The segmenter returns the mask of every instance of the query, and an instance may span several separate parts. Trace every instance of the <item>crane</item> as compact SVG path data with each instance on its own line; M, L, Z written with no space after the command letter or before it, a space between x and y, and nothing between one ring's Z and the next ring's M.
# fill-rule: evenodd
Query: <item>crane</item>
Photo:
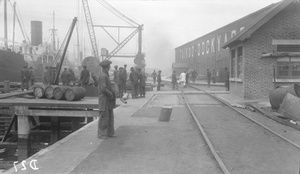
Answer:
M82 0L84 8L84 11L88 28L90 37L91 40L94 53L94 55L99 61L99 58L97 46L96 42L94 28L92 27L101 27L117 44L116 48L111 51L109 55L105 58L105 60L109 60L113 57L131 57L135 58L133 62L139 66L143 67L145 66L145 62L144 58L145 56L142 52L142 35L143 25L141 25L135 22L120 12L109 4L104 0L97 0L100 4L127 23L132 26L111 26L97 25L93 25L89 7L87 0ZM138 33L139 33L138 44L138 52L137 54L132 56L124 55L116 55L120 49L121 49ZM130 34L121 42L120 43L109 34L105 28L107 28L108 27L112 27L120 29L121 28L135 28L135 30Z
M93 25L93 23L89 7L88 2L88 0L82 0L83 7L85 16L88 29L89 35L91 41L94 57L96 57L98 61L99 59L99 54L97 45L96 40L95 33Z

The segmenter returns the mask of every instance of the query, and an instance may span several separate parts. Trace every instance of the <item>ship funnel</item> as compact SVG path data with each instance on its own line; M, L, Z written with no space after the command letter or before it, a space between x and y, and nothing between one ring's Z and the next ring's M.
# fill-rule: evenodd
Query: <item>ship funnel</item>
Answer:
M42 22L40 21L31 21L31 45L33 46L37 46L41 44L42 44Z

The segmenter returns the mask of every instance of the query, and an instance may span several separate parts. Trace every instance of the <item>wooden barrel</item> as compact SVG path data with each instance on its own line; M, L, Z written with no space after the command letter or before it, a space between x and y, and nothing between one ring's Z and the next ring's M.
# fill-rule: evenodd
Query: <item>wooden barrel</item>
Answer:
M269 97L270 102L272 109L276 109L277 110L279 109L282 102L286 94L289 93L295 96L300 97L300 85L296 84L293 84L293 85L286 87L279 87L270 92Z
M45 92L47 87L46 85L38 85L40 86L35 86L34 91L34 96L37 98L46 98Z
M73 87L68 89L67 89L65 93L65 98L69 101L76 101L80 100L86 96L86 92L85 88L81 87Z
M54 88L53 94L55 99L58 100L65 100L66 98L65 99L65 94L66 90L70 88L71 87L65 86L58 86Z
M45 90L45 94L48 99L53 99L54 97L53 92L55 87L58 87L55 85L51 85L53 86L47 86Z

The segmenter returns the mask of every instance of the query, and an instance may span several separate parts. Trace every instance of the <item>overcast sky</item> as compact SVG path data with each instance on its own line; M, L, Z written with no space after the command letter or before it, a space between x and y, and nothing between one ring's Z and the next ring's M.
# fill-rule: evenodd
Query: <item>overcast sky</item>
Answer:
M273 3L279 2L279 0L184 0L108 0L107 2L134 21L139 24L144 24L143 37L143 50L146 54L146 59L147 67L154 67L162 69L170 69L171 65L174 61L174 48L186 43L210 32L247 15ZM55 10L55 25L61 41L63 40L75 15L79 17L78 25L79 25L80 44L82 48L85 44L85 56L91 55L91 49L89 37L86 31L86 25L82 11L82 4L81 0L9 0L12 2L17 2L18 10L26 28L27 33L30 38L30 21L37 20L43 22L43 41L49 41L50 36L49 29L52 28L53 21L52 14ZM88 0L92 17L94 24L103 25L129 25L116 17L99 3L100 0ZM103 30L99 28L95 28L98 46L100 48L106 48L110 51L117 47L114 43ZM119 52L133 54L137 52L137 34L130 43ZM76 41L76 31L73 35L71 43L69 47L70 53L70 57L74 57L74 52ZM120 40L124 39L132 30L120 30ZM108 30L116 39L118 31L115 29ZM0 17L3 18L3 2L1 2ZM20 42L23 40L20 34L16 40ZM133 59L122 59L128 62L133 62ZM112 58L112 61L121 59ZM0 37L4 36L0 32ZM80 5L80 10L77 6Z

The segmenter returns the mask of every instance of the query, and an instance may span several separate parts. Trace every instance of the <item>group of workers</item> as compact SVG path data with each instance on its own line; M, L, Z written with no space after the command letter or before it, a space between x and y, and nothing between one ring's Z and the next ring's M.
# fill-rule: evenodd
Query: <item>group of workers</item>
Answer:
M191 77L194 83L198 75L198 73L194 70L190 71L185 71L180 74L179 79L179 83L181 88L183 88L187 87L190 81L189 77L190 78ZM213 83L216 83L217 77L216 72L214 69L212 73L211 73L209 69L207 69L206 77L208 86L209 88L211 84L211 79ZM171 79L172 84L172 88L173 90L177 88L178 88L178 80L176 76L176 72L174 71L173 71ZM227 67L225 67L225 75L224 73L225 87L228 92L229 90L229 72Z
M155 69L151 75L152 79L153 77L153 82L155 85L157 79L157 84L158 82L157 87L157 91L160 91L161 83L162 79L161 81L161 70L158 71L158 73L156 73Z

